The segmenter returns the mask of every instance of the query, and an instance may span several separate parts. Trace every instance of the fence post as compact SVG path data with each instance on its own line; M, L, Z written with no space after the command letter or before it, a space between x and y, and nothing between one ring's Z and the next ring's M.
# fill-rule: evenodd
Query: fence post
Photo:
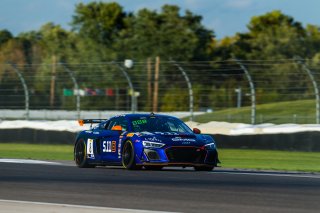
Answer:
M7 63L10 65L11 65L11 66L18 76L24 89L25 97L25 109L26 113L25 117L28 121L29 117L29 93L27 85L24 78L23 77L21 73L15 64L11 63Z
M112 63L116 65L122 72L128 82L129 87L132 93L131 96L131 109L132 113L135 113L135 91L131 80L130 77L124 68L117 63L113 61Z
M80 97L79 86L77 81L74 75L73 71L66 67L65 64L61 63L59 63L68 74L71 79L72 80L74 85L75 91L77 91L76 98L76 104L77 118L80 119L80 108L81 110L80 103Z
M318 85L311 70L302 62L302 58L298 56L297 55L296 60L302 67L304 71L305 70L309 77L312 82L314 89L314 91L316 99L316 123L319 124L320 122L320 101Z
M251 92L251 124L255 124L256 122L256 108L255 93L255 89L253 81L251 76L249 72L245 66L237 59L234 59L236 62L241 68L244 72L247 79L249 83Z
M189 97L189 105L190 117L190 121L193 121L194 113L194 101L192 85L190 80L187 74L184 70L176 61L172 60L170 61L179 69L186 81L188 87Z

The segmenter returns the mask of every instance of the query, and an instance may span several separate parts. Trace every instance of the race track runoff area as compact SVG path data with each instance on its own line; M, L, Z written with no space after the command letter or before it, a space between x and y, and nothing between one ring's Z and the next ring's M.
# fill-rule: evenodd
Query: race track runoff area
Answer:
M320 194L320 175L315 173L283 172L239 170L231 170L218 168L211 172L196 172L191 169L172 168L161 171L130 171L117 167L100 167L92 169L82 169L75 167L72 161L50 162L44 161L18 162L1 160L0 167L1 172L0 179L0 205L3 207L0 212L15 212L24 212L28 208L32 208L33 213L46 206L42 212L51 212L56 209L61 210L74 209L79 212L98 212L103 209L107 212L148 212L153 211L176 212L250 212L304 212L319 212L320 208L319 198Z

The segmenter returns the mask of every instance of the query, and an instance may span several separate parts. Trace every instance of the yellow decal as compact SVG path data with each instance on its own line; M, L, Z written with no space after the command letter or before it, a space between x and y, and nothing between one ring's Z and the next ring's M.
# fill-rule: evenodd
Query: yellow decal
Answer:
M112 141L112 152L116 152L116 141Z
M131 137L134 136L135 133L129 133L128 132L127 137Z

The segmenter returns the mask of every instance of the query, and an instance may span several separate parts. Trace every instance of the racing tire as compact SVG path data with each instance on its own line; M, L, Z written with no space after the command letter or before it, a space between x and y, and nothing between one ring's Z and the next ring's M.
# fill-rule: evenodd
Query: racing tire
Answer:
M135 152L134 147L131 141L129 140L124 143L122 153L122 164L125 169L132 170L137 170L142 168L142 166L138 165L136 165L135 156Z
M194 170L197 171L212 171L214 168L214 166L194 166Z
M76 165L80 168L92 168L96 166L88 164L86 154L86 145L84 140L82 139L81 139L77 141L74 148L74 158Z
M157 171L162 170L163 166L151 165L146 165L143 167L147 170L156 170Z

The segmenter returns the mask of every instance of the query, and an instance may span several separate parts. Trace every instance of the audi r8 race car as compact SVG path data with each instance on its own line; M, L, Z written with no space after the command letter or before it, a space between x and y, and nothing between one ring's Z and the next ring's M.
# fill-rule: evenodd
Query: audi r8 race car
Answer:
M194 167L196 171L210 171L219 164L218 154L215 142L211 136L202 134L199 129L195 128L192 130L183 122L175 117L150 113L152 114L128 114L113 117L107 120L95 119L79 120L80 125L91 123L91 130L81 131L77 136L74 147L74 159L76 164L79 168L112 165L121 165L127 169L141 169L143 166L145 169L158 170L166 166ZM92 123L99 123L94 127L92 129Z

